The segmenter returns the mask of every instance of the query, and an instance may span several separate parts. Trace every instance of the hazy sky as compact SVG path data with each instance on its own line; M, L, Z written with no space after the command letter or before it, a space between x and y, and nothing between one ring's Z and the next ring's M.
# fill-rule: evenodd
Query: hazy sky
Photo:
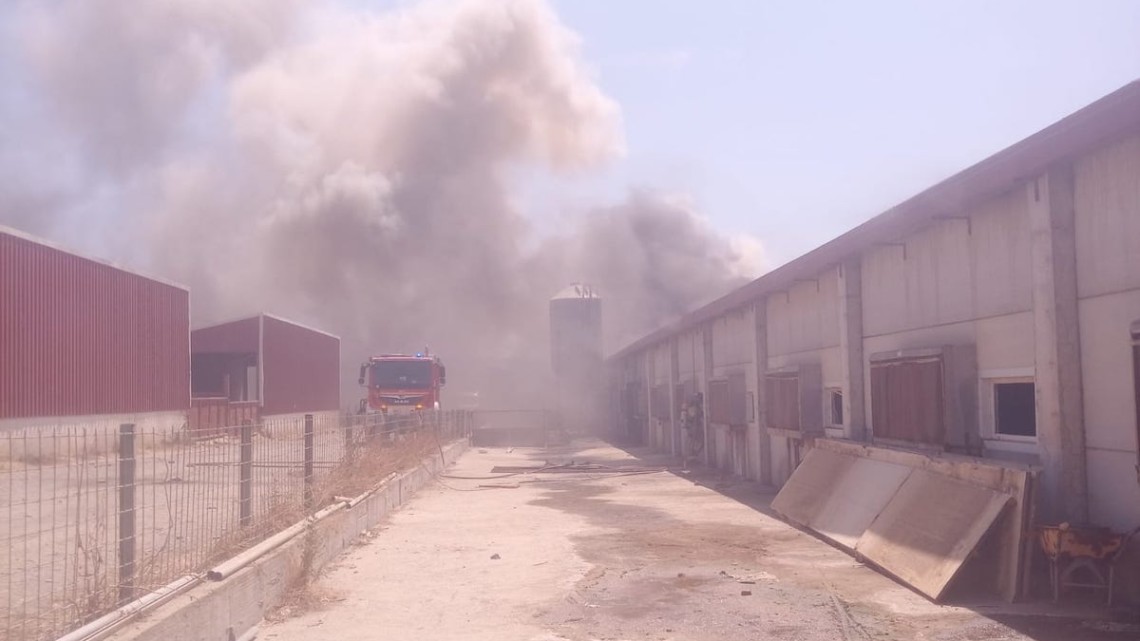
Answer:
M674 193L692 200L715 228L727 234L751 236L760 240L768 269L790 260L938 181L1140 77L1140 0L1120 0L762 1L754 0L549 0L565 25L580 37L581 56L603 91L620 106L627 154L600 171L593 169L577 178L521 168L515 197L542 227L565 225L556 214L622 198L631 186ZM48 151L55 142L47 126L38 148L0 156L0 167L27 172L50 165L57 182L68 182L71 170ZM40 107L24 100L20 77L0 44L0 111L33 112ZM73 230L89 249L100 254L101 216L80 217L90 228ZM342 0L364 11L414 4L411 0ZM79 206L94 212L117 205L112 196L95 192ZM14 139L0 128L0 146ZM0 0L0 22L5 16L5 0ZM37 126L30 116L19 127Z
M582 38L583 56L594 69L602 87L622 108L628 155L601 184L617 190L631 183L688 192L718 229L757 236L766 247L769 268L796 257L892 205L1140 77L1140 2L1133 0L901 1L811 1L553 0L561 19Z
M0 0L0 222L191 286L196 323L265 309L339 334L349 355L432 344L474 380L497 379L505 390L517 385L501 372L533 372L545 368L546 300L569 282L586 280L607 298L607 343L611 348L821 244L885 209L1140 77L1140 0L793 1L565 0ZM371 297L378 278L397 285Z

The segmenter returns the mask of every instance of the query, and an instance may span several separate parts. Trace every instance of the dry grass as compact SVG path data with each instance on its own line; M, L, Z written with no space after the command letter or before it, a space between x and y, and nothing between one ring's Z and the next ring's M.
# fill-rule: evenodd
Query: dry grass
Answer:
M344 600L342 592L333 588L319 580L318 573L313 572L310 559L308 568L304 559L300 567L296 568L280 603L271 609L265 616L267 621L277 623L309 613L322 611L330 605Z
M376 440L360 444L346 463L335 470L318 486L317 496L322 507L342 498L352 498L373 489L392 474L414 468L425 458L441 450L441 444L434 434L425 430L397 437L389 441ZM277 622L321 610L333 603L343 600L343 596L319 580L319 569L314 567L313 562L319 543L315 528L310 527L305 536L301 560L294 570L281 603L266 615L267 620Z
M134 445L145 505L170 522L148 534L150 545L138 547L136 595L159 587L185 573L205 570L336 502L368 492L395 473L417 468L424 459L443 453L436 429L429 424L402 434L365 435L371 428L354 422L346 435L344 423L318 428L312 504L306 506L301 493L299 458L302 435L294 420L268 423L254 435L256 461L294 463L297 469L255 473L252 521L248 527L238 527L224 516L205 516L203 510L222 510L235 501L237 472L211 472L202 479L186 475L182 466L235 466L240 439L236 434L219 435L212 441L194 439L182 426L138 427ZM88 427L46 426L0 434L0 477L27 494L21 499L29 506L56 500L50 490L65 482L76 486L67 514L76 514L74 524L63 517L64 512L48 514L66 527L73 539L46 551L26 543L22 552L58 561L75 573L64 577L45 576L43 580L60 585L19 628L16 639L47 639L112 609L118 601L114 552L115 457L118 453L119 427L102 424ZM286 617L318 610L340 598L317 582L313 567L319 539L312 529L304 534L304 554L288 580L287 595L273 616ZM173 525L187 509L196 511L178 526ZM341 444L347 436L355 439L345 452Z
M210 556L215 562L230 558L269 536L301 522L310 514L345 498L352 498L375 488L391 474L414 468L426 457L440 450L440 444L433 433L422 431L391 438L378 438L361 441L342 464L318 480L314 488L314 507L308 511L294 493L284 489L271 493L255 511L258 516L251 527L235 531L217 542ZM304 548L299 566L293 569L283 602L270 613L269 618L283 619L317 610L339 599L336 594L318 583L312 562L318 545L317 532L311 527L304 535Z
M17 434L9 434L0 439L0 466L7 470L21 469L26 466L35 467L51 465L55 465L68 459L67 453L74 449L74 441L64 436L55 436L47 438L28 437Z
M439 448L439 441L431 433L417 432L398 437L392 442L375 441L362 444L351 453L351 459L331 472L318 487L317 495L324 506L331 503L335 497L354 497L372 489L391 474L413 468Z
M319 582L319 569L315 567L313 561L319 546L318 535L314 528L310 527L305 534L301 559L291 573L288 585L279 604L266 615L266 619L272 622L279 622L289 618L320 610L335 602L343 600L339 592Z
M281 604L271 610L266 616L266 620L274 623L278 623L290 618L304 615L308 613L321 611L330 605L345 600L340 592L316 581L309 580L299 583L288 590Z
M311 514L345 498L351 498L373 489L391 474L412 468L438 448L439 444L433 434L420 432L406 435L394 440L373 439L361 442L341 464L316 480L313 490L313 507L307 509L294 487L281 487L264 496L254 510L254 520L249 527L229 531L215 542L208 556L210 565L235 556L268 537L301 522ZM303 570L299 575L305 575L309 570ZM307 532L306 537L314 536Z
M115 455L119 453L119 438L118 427L92 428L50 428L32 428L0 434L0 470L15 470L30 467L51 466ZM135 442L136 453L164 451L184 445L189 438L184 426L163 427L137 430Z

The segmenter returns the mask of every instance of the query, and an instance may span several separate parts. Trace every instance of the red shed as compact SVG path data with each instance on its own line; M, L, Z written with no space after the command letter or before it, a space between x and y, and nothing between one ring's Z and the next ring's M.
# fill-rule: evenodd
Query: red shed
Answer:
M190 407L189 320L189 293L186 288L128 271L103 262L83 257L13 230L0 227L0 419L111 415L133 415L160 412L184 412Z
M195 398L223 398L233 402L259 402L262 416L311 412L337 411L339 407L340 341L337 336L268 314L260 315L196 329L191 332L192 384Z

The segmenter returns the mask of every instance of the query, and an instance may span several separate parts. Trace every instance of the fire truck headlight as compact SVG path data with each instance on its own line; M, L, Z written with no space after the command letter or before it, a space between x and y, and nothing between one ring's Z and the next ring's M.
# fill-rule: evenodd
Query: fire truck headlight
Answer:
M416 407L417 410L421 410L423 409L423 405L421 404L417 404Z

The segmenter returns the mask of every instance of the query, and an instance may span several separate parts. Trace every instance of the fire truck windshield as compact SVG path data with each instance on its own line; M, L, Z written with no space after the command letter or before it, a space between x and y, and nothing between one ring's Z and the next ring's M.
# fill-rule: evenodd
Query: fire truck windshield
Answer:
M431 387L432 381L431 363L426 361L384 361L371 364L371 385L374 387L394 389L426 389Z

